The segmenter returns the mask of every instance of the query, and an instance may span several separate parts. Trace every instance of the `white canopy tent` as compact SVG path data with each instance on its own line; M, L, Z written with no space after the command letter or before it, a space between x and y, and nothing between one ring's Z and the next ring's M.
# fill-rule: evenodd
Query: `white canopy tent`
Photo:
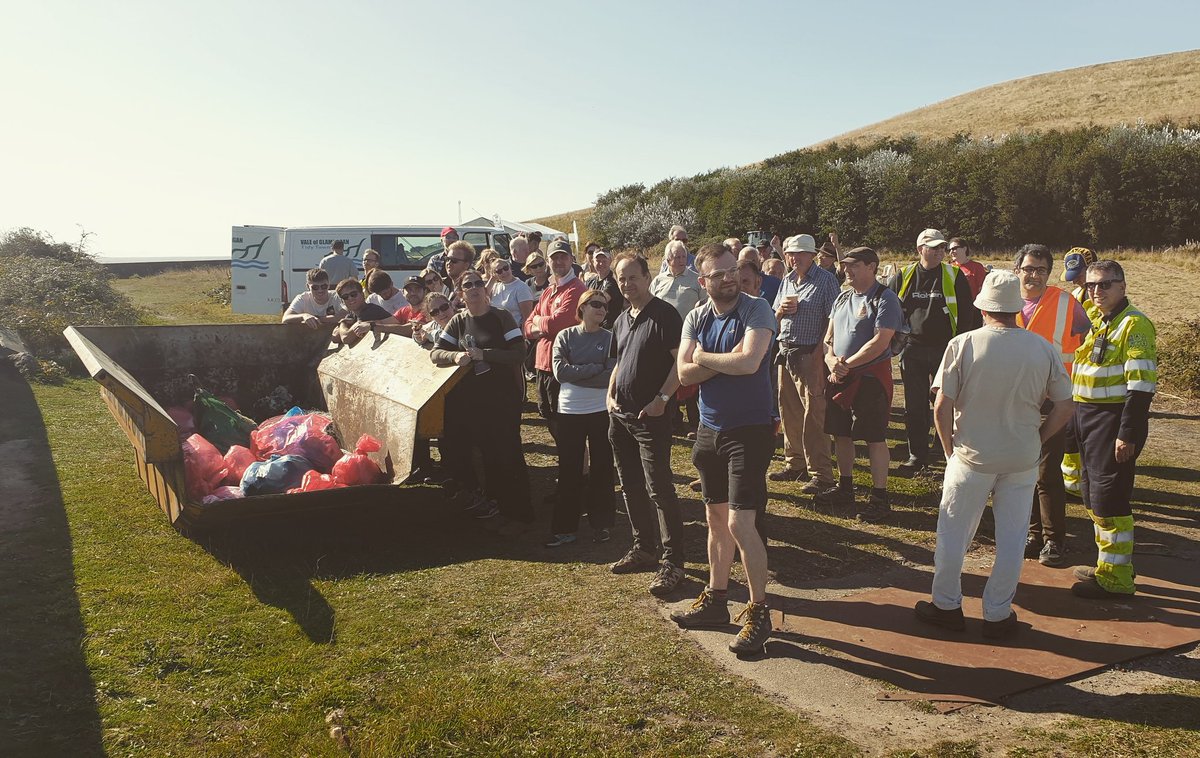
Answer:
M542 233L543 239L547 242L560 235L566 237L572 242L578 244L575 235L532 222L517 222L480 216L480 217L462 222L462 226L493 226L498 223L512 235L537 231Z

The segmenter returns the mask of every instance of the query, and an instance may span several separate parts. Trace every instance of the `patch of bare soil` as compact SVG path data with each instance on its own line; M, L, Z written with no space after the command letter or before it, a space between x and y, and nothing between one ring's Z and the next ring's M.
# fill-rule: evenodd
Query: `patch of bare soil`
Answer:
M27 440L13 440L0 444L0 460L4 460L8 467L6 474L0 478L0 551L11 556L20 544L20 540L36 517L39 489L30 477L35 460Z

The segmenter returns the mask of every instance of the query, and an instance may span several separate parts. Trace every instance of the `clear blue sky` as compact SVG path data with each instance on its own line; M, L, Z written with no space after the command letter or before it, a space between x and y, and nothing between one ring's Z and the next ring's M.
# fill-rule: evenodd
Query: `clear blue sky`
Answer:
M978 3L538 2L228 2L0 0L0 79L3 85L0 231L27 225L73 241L82 227L92 233L91 250L105 256L228 255L230 226L237 224L310 225L456 222L460 200L465 218L496 213L517 220L585 207L607 188L755 161L989 84L1054 70L1195 48L1200 27L1200 4L1179 2L1009 2L984 8Z

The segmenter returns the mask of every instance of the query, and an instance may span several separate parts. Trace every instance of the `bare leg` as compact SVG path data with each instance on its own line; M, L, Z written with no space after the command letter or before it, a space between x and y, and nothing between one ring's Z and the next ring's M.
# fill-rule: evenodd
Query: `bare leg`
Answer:
M890 459L888 448L885 441L868 443L868 449L873 485L876 489L886 489L889 463Z
M729 529L740 550L749 585L751 603L765 603L765 588L768 576L766 549L756 527L756 510L729 510Z
M855 456L854 442L850 437L835 437L836 452L837 454L839 472L840 476L852 476ZM886 478L886 465L885 467L885 480Z
M709 587L714 590L727 590L735 544L735 539L729 528L729 510L728 503L707 505L706 510L708 525L708 553L710 568Z

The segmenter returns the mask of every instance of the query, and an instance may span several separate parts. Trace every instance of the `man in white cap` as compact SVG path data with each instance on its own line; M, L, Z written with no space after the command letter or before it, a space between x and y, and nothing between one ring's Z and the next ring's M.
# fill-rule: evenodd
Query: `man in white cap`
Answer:
M784 242L784 255L791 271L783 280L773 304L779 327L778 381L779 403L784 441L785 468L768 476L773 481L810 480L800 491L814 495L835 485L830 454L829 436L824 433L825 411L824 383L825 370L822 340L828 326L829 316L840 289L836 275L814 263L817 253L815 239L809 234L798 234Z
M1017 317L1024 305L1019 278L1010 271L990 271L975 302L983 314L984 327L950 339L936 376L935 422L947 461L937 529L932 601L919 601L914 609L919 620L951 630L963 630L961 575L963 563L990 495L995 523L995 559L983 596L983 636L1000 639L1016 633L1019 624L1010 607L1019 581L1042 444L1064 426L1073 409L1070 381L1059 355L1045 339L1018 326ZM1048 399L1053 407L1043 418L1040 407Z
M948 242L940 230L930 228L921 232L917 239L918 261L903 268L889 281L889 287L898 295L909 330L906 344L900 353L900 366L905 398L905 420L909 453L908 459L899 466L900 471L912 474L925 468L928 464L930 417L930 384L948 342L957 335L979 327L979 312L973 304L974 297L968 281L961 271L943 262Z

